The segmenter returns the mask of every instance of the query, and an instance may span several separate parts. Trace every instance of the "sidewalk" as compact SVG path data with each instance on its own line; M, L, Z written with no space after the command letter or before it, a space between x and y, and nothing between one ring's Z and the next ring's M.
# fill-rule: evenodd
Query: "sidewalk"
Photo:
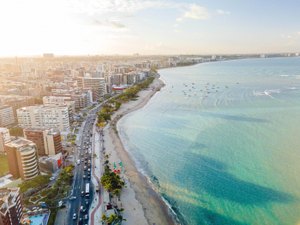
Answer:
M101 156L102 144L100 141L100 134L96 131L96 127L94 124L93 131L93 137L92 144L93 154L92 167L92 171L93 175L91 180L95 188L98 184L99 184L101 176ZM102 208L101 206L102 202L101 193L102 195L102 191L100 188L99 193L96 193L95 191L94 195L95 197L91 205L90 211L89 214L90 219L89 222L90 225L99 225L103 223L101 223L102 217Z

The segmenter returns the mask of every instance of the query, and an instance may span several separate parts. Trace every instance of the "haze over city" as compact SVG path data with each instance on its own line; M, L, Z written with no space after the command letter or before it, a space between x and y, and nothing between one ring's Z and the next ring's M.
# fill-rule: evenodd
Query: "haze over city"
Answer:
M73 0L53 0L49 1L29 0L2 0L0 4L0 23L1 31L0 42L1 56L11 56L40 55L44 52L52 52L58 55L117 54L132 54L136 53L153 55L158 54L217 54L294 52L300 50L299 5L299 1L250 1L228 0L224 1L208 0L199 1L161 0Z
M300 51L299 0L276 1L205 0L0 0L0 225L251 225L300 225L300 137Z

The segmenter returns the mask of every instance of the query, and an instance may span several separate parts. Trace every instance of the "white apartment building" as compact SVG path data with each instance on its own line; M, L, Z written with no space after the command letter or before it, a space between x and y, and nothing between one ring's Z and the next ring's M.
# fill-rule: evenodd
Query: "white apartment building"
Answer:
M0 126L3 127L10 125L15 123L15 120L12 107L10 106L0 106Z
M71 112L75 113L75 101L73 101L71 97L67 96L44 96L43 99L43 104L47 106L55 105L60 106L67 106Z
M40 105L38 106L33 106L25 107L18 109L17 110L17 116L19 125L23 128L49 128L47 129L55 128L62 132L69 132L70 128L69 117L69 111L68 107L64 106L48 106Z
M69 112L69 121L71 124L73 120L73 116L75 112L75 103L70 96L44 96L43 99L43 104L46 106L64 106L68 107Z
M0 127L0 154L4 154L5 153L5 149L4 148L5 144L9 142L11 138L10 135L9 130L6 128L4 128Z

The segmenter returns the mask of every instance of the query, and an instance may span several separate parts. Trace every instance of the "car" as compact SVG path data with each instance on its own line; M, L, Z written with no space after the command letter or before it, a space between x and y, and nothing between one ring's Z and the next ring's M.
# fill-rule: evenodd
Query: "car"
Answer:
M81 206L80 209L81 212L85 212L86 210L87 209L83 206Z
M81 196L84 196L85 192L83 191L81 191Z
M84 216L84 220L88 220L88 214L85 214Z
M77 217L76 213L74 213L72 218L74 219L72 220L76 220L77 218Z
M76 196L72 196L68 199L73 200L77 199L76 198Z
M62 207L63 203L63 201L59 201L58 203L58 207Z

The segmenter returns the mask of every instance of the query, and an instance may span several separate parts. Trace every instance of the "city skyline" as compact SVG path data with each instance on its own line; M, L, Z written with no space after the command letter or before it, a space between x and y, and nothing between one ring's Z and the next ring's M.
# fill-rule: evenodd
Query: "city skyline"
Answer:
M298 1L273 2L269 1L261 2L256 1L244 2L235 0L227 1L212 1L148 0L104 0L100 1L94 0L85 1L81 0L62 0L44 1L30 0L26 1L16 0L9 1L5 0L0 3L0 23L2 30L0 40L1 56L16 56L39 55L45 52L52 52L56 55L121 54L128 55L137 53L145 55L178 54L241 54L287 52L300 52L300 28L297 23L298 16L297 11Z

